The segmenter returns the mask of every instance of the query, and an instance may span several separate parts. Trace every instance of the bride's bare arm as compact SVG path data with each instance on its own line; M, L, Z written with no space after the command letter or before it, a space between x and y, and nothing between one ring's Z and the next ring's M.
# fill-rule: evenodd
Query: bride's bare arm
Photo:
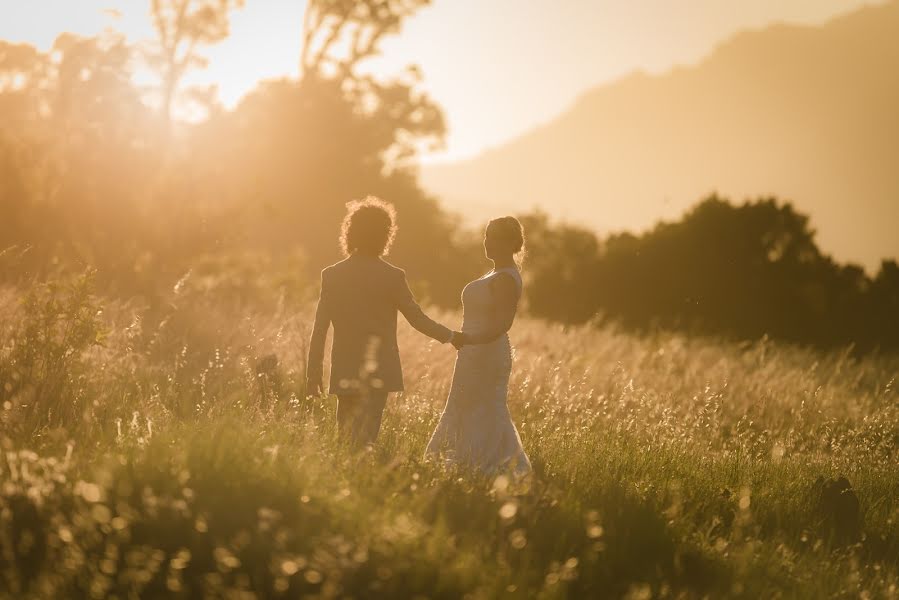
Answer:
M501 273L490 281L491 290L494 301L494 314L492 315L490 327L482 331L464 334L461 343L471 345L486 344L494 341L510 330L516 316L519 297L518 285L512 276L506 273Z

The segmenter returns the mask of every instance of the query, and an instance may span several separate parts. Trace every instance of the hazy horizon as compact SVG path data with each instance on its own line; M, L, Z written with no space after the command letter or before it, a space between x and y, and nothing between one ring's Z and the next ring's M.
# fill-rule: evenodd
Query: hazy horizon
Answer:
M422 86L444 110L449 126L445 150L421 155L422 163L441 163L470 158L517 137L565 112L584 92L635 71L662 73L680 65L695 63L710 54L716 46L739 31L762 28L777 23L816 25L865 5L876 5L884 2L865 0L803 0L787 4L770 0L748 4L696 0L674 7L664 2L577 1L561 5L543 0L522 5L508 0L494 0L487 10L474 0L437 1L411 18L400 34L385 40L383 56L371 64L372 69L385 75L396 74L409 62L420 65L423 75ZM209 58L209 68L190 74L188 84L218 84L222 102L231 108L261 80L297 74L303 2L249 2L233 15L229 39L202 52ZM112 26L134 41L153 37L147 6L121 0L86 0L76 5L60 0L0 4L0 38L48 49L63 30L89 36ZM52 19L34 19L33 14L54 15ZM471 19L477 6L478 19Z
M899 213L895 164L899 127L895 107L899 101L899 46L894 35L899 21L899 2L859 10L816 27L792 26L771 27L733 37L697 65L656 75L632 76L595 88L557 118L477 158L448 165L428 165L422 169L422 185L476 224L492 215L540 208L554 217L602 231L645 231L661 220L675 220L707 194L716 192L735 201L772 196L791 202L809 215L823 248L839 260L859 263L874 273L882 260L899 256L894 229Z

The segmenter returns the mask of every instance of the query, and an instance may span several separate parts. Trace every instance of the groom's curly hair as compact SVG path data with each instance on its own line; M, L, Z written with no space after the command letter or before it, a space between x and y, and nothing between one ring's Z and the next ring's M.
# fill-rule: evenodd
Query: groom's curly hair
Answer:
M395 238L397 229L396 220L396 212L392 204L373 196L369 196L361 200L352 201L347 204L347 213L343 220L341 228L340 241L341 248L346 256L358 252L369 255L380 256L387 255Z

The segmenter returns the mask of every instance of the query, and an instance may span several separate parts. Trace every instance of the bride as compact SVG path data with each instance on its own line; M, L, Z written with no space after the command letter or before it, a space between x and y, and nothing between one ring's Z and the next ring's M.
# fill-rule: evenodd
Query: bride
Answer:
M503 217L489 222L486 230L484 244L486 256L495 264L490 272L465 286L462 296L464 314L462 332L454 334L453 343L459 350L450 391L443 413L426 449L426 456L442 456L448 463L468 465L488 474L504 471L522 477L530 472L531 464L522 446L520 437L507 408L506 399L512 363L512 351L507 333L513 324L522 290L522 280L514 258L523 248L524 240L521 224L513 217Z

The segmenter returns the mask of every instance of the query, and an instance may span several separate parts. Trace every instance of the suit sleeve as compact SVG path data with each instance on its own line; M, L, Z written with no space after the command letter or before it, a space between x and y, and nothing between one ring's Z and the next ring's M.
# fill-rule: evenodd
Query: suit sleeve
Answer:
M416 301L407 281L405 273L400 271L398 299L398 309L404 316L411 326L423 334L445 344L451 339L452 331L446 327L436 322L427 316Z
M317 305L309 346L307 370L313 373L321 373L323 369L324 351L327 334L331 323L331 291L328 284L328 280L323 270L321 278L321 287L320 296Z

